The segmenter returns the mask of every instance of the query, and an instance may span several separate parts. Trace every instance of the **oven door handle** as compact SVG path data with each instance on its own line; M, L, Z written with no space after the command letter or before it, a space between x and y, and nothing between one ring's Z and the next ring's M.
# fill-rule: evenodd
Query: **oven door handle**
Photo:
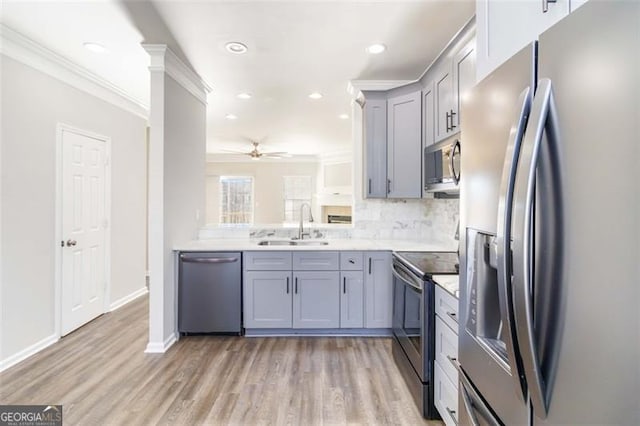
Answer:
M397 263L393 263L392 272L394 276L411 287L417 292L422 293L423 290L422 285L422 281L420 281L416 278L412 276L410 272L406 270L403 266Z

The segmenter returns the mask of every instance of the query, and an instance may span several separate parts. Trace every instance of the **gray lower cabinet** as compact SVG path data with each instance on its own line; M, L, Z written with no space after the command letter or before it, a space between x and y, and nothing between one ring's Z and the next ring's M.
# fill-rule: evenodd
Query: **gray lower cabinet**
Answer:
M243 311L245 328L290 328L292 324L292 271L244 271L244 282Z
M243 303L244 327L248 329L276 329L281 328L307 329L368 328L391 328L392 302L391 252L322 251L266 252L244 252L244 258L250 260L244 264L243 279L244 286ZM265 265L273 270L261 270Z
M364 325L364 283L362 271L341 271L340 276L340 328L362 328Z
M293 276L294 284L293 307L293 328L338 328L340 324L340 314L339 271L294 271Z
M364 283L365 305L365 328L391 328L392 324L392 302L393 304L392 287L391 252L370 252L365 254L365 269Z

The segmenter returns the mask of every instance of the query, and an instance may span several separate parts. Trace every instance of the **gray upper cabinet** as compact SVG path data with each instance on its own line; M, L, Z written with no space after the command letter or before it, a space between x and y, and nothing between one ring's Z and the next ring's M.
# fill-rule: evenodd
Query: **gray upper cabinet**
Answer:
M456 129L459 129L462 99L476 83L476 56L475 39L465 46L455 55L453 64L454 66L454 86L455 111L458 113L454 115L454 124Z
M429 82L423 90L422 95L423 103L422 108L423 114L422 123L423 131L422 129L423 137L423 147L432 145L435 141L435 114L434 107L435 109L434 96L434 86L433 82Z
M365 274L364 278L365 290L365 328L390 328L392 324L392 303L393 305L392 287L391 252L370 252L365 255Z
M293 322L293 328L340 328L340 306L339 271L300 271L294 273Z
M390 98L387 103L387 198L420 198L422 193L421 189L421 147L422 143L421 136L421 121L422 107L421 90L407 95Z
M340 283L340 328L362 328L364 324L364 291L363 272L361 271L345 271L341 272Z
M493 0L477 0L477 11L478 57L477 78L478 82L505 61L527 45L538 38L540 34L581 5L586 1L584 0L559 0L547 3L547 12L543 8L543 0L527 0L515 1Z
M366 160L365 165L364 187L363 192L366 198L386 198L387 194L387 103L386 99L372 99L366 101L364 108L364 129L365 151Z
M435 99L435 141L437 142L448 137L456 132L457 128L452 126L452 117L455 117L454 86L454 80L453 69L451 61L447 61L439 67L434 79Z
M243 304L244 328L290 328L292 324L292 276L291 271L245 271L243 279L244 285Z

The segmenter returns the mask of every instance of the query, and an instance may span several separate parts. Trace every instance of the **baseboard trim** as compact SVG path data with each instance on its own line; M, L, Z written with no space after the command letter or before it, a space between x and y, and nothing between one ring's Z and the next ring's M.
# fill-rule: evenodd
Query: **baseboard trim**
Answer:
M111 312L142 296L147 294L149 289L145 286L124 297L117 300L110 304L110 312Z
M0 372L1 372L15 365L28 358L49 346L55 343L59 340L59 336L53 334L41 340L19 352L11 356L4 360L0 361Z
M393 336L392 330L384 328L375 328L370 329L362 328L354 328L352 329L245 329L244 337L333 337L388 337Z
M165 353L177 340L177 333L173 333L163 342L149 342L144 352L147 353Z

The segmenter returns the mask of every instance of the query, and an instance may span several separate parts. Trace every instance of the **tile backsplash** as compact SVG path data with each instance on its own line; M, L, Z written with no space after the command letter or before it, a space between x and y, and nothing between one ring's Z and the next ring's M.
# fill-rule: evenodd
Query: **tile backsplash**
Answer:
M457 250L457 242L454 237L459 216L459 199L389 200L373 200L369 199L356 201L353 210L353 226L345 225L335 225L305 226L305 232L311 232L311 238L348 239L389 239L414 240L442 244L446 249ZM200 231L200 239L217 238L291 238L298 235L298 227L283 227L279 225L265 225L244 228L222 227L208 227Z

